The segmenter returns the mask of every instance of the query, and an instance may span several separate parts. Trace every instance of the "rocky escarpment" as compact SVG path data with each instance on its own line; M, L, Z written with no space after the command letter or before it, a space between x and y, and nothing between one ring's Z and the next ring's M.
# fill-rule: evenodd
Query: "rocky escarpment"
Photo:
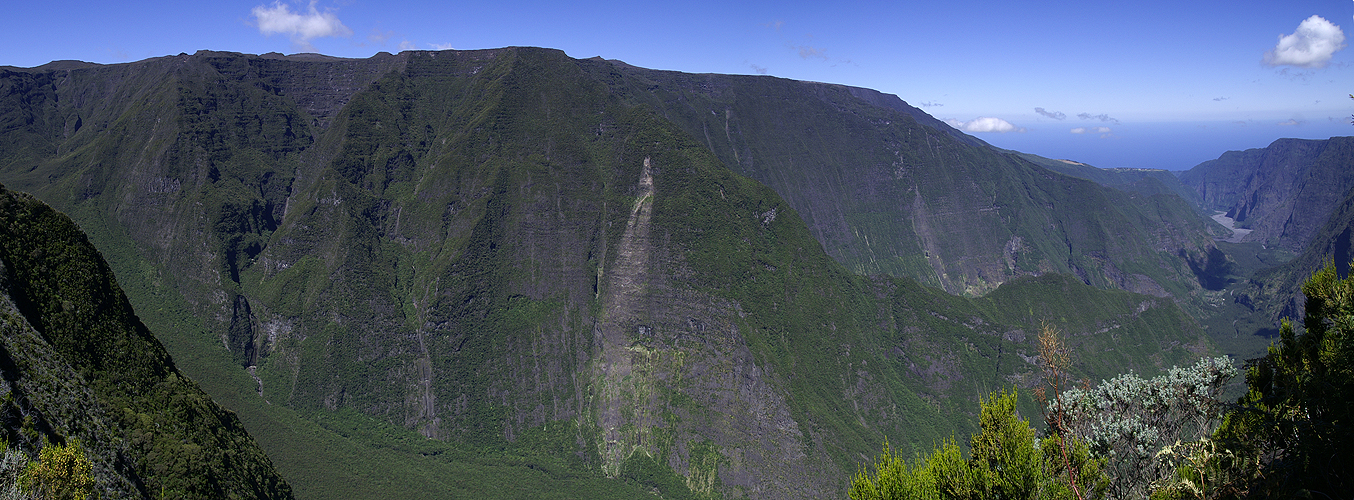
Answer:
M1267 319L1276 324L1286 318L1300 318L1305 316L1306 297L1301 293L1301 287L1310 276L1327 265L1334 265L1339 276L1348 276L1350 265L1354 260L1354 189L1350 189L1342 202L1334 207L1330 217L1312 237L1309 244L1292 260L1276 267L1260 271L1246 282L1239 295L1238 301L1251 308L1263 312Z
M1079 275L1087 284L1173 297L1188 304L1199 289L1187 261L1207 255L1212 245L1209 223L1163 185L1121 190L1106 187L1044 169L1018 153L998 150L941 122L892 95L845 86L753 76L690 74L642 69L612 61L588 60L584 66L628 102L649 104L713 151L726 165L773 188L800 214L828 253L855 272L909 277L956 294L981 295L1014 278L1053 272Z
M146 63L144 80L136 67L90 68L129 76L140 98L109 100L104 115L60 96L91 91L90 84L53 83L62 75L31 70L13 78L49 81L36 87L15 86L2 102L37 116L73 112L113 119L87 120L68 138L38 118L12 129L69 154L5 148L2 175L68 211L91 231L144 290L150 310L185 311L220 346L200 356L229 357L232 363L201 363L201 369L250 371L239 390L258 404L345 427L345 435L381 428L379 446L417 450L395 469L419 484L428 461L515 453L496 472L467 480L466 491L500 492L496 487L529 472L564 484L579 476L667 496L817 498L839 496L854 465L877 451L884 438L907 447L970 431L973 387L1037 384L1032 336L1038 320L1057 317L1082 351L1110 361L1078 368L1078 375L1101 378L1131 368L1141 371L1208 349L1173 302L1084 284L1137 283L1161 295L1148 275L1161 261L1130 266L1112 258L1111 236L1130 233L1120 211L1077 215L1087 206L1113 210L1114 196L1091 183L1003 162L1015 176L990 185L967 175L982 170L965 142L934 129L881 126L894 148L875 173L894 180L872 201L921 207L900 219L879 215L877 223L910 228L919 268L935 276L959 276L951 258L960 246L1001 248L996 263L975 257L963 263L1044 275L1044 280L1011 280L997 290L1030 300L1007 306L924 287L906 278L852 275L825 253L793 203L806 192L784 196L724 166L721 150L759 165L776 143L724 147L755 129L745 124L796 115L752 115L753 108L713 114L705 130L675 124L678 109L634 101L633 89L597 75L598 62L572 60L556 50L405 52L398 65L332 106L303 103L285 67L299 75L324 75L350 60L289 60L213 53ZM800 102L834 120L858 112L887 121L901 117L842 88L775 80L782 101ZM348 464L309 464L310 442L264 443L294 460L291 471L339 470ZM990 197L1001 188L1037 194L1037 202ZM822 183L822 191L869 188L852 179ZM952 175L903 161L944 159ZM1024 230L984 234L976 230L1019 221ZM913 245L867 235L871 245ZM100 81L73 68L70 81ZM325 476L309 484L343 491ZM1084 277L1070 278L1049 273L1082 269Z
M833 496L834 490L824 483L795 480L808 477L831 477L843 473L824 448L811 446L794 417L772 370L756 360L738 326L739 304L674 282L669 274L692 275L687 263L651 240L653 207L660 194L655 192L651 158L645 157L636 198L610 267L598 274L602 282L602 314L595 329L597 350L591 387L601 436L598 451L604 473L618 477L626 462L643 459L665 464L686 477L687 487L704 494L740 492L749 496L775 498Z
M1236 221L1238 227L1253 230L1243 241L1259 241L1295 252L1301 251L1331 216L1333 208L1338 206L1354 184L1354 137L1334 137L1326 140L1278 139L1266 148L1226 152L1217 159L1205 162L1180 175L1180 180L1198 192L1207 208L1224 212Z

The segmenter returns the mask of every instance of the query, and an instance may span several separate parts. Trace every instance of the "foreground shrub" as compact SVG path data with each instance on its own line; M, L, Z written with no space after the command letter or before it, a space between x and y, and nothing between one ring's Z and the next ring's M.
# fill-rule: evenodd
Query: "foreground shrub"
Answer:
M916 456L910 465L892 451L887 443L870 470L863 467L853 478L848 493L852 500L936 499L1039 499L1102 498L1108 483L1101 470L1101 462L1091 458L1086 445L1080 442L1069 442L1065 448L1060 437L1053 436L1038 440L1034 428L1016 414L1017 392L994 392L987 401L981 402L980 431L970 439L970 458L965 460L959 446L952 440L945 441L930 454Z

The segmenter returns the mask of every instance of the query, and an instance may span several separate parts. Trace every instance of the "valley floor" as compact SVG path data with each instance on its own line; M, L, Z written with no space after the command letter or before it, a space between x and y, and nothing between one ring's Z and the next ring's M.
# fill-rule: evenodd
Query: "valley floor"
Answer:
M1232 237L1221 239L1231 243L1240 243L1244 237L1250 234L1254 230L1248 229L1235 228L1235 220L1229 217L1228 218L1224 212L1220 212L1212 216L1212 219L1232 231Z

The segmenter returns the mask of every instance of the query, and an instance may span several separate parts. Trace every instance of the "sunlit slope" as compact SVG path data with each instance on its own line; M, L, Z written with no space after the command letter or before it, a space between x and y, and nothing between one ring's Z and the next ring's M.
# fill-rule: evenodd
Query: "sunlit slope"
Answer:
M957 131L893 96L866 89L758 76L695 74L647 70L616 61L584 60L585 67L625 102L648 104L715 153L727 166L772 187L797 210L829 254L855 272L909 277L957 294L980 295L1015 277L1057 272L1076 275L1091 285L1173 297L1188 304L1199 287L1188 263L1205 261L1212 245L1207 222L1168 189L1118 190L1050 171L1028 161L1023 154L1000 150Z

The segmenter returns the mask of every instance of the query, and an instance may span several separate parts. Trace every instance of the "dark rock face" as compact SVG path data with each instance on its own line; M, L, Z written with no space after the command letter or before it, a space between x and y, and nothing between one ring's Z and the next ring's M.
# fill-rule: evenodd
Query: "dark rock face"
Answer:
M1341 277L1347 277L1354 257L1354 189L1350 189L1342 201L1334 207L1330 216L1311 238L1309 244L1292 260L1282 265L1260 272L1250 280L1244 294L1237 299L1253 302L1265 308L1268 315L1275 323L1285 318L1304 318L1306 297L1301 293L1301 286L1313 273L1332 263Z
M1325 140L1281 139L1262 149L1226 152L1217 159L1202 163L1180 176L1180 180L1197 191L1208 208L1225 212L1236 221L1238 226L1254 230L1243 241L1262 241L1296 252L1301 251L1327 220L1354 184L1354 137L1335 137Z

